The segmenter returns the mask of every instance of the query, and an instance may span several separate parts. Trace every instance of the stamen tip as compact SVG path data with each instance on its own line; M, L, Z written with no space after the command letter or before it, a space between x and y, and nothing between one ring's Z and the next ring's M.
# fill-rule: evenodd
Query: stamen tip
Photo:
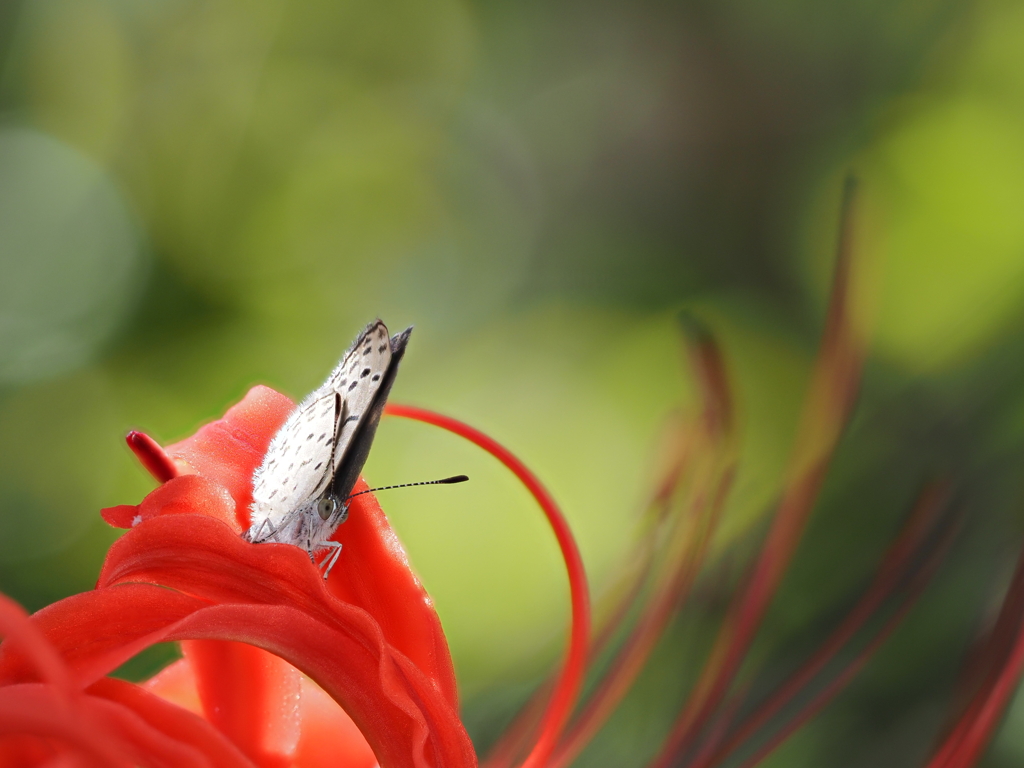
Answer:
M132 430L126 436L126 443L141 463L154 478L162 483L179 476L180 472L173 460L154 439L145 433L137 430Z

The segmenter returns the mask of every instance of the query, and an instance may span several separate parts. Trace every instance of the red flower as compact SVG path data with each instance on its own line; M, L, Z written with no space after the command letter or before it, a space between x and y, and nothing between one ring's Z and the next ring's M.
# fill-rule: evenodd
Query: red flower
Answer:
M129 444L162 485L138 505L103 510L107 522L130 529L109 551L95 590L68 598L29 616L0 595L0 767L32 765L352 767L473 768L477 757L460 721L452 663L437 615L371 493L353 498L349 521L334 534L346 551L325 582L302 549L286 544L249 544L240 535L247 527L252 473L294 404L274 391L258 386L222 418L165 451L142 433L129 434ZM708 660L651 766L754 766L840 692L896 627L934 574L956 531L956 516L942 514L948 494L945 482L929 484L881 562L869 588L818 649L761 701L750 701L739 674L806 526L854 401L864 352L863 334L849 314L850 255L848 226L844 232L825 335L783 493L749 574L737 590ZM638 543L636 562L592 639L586 583L578 551L555 502L525 466L492 439L458 421L419 409L392 405L387 412L448 428L492 453L524 482L549 518L565 559L572 593L573 623L566 663L555 679L543 688L487 756L486 768L562 768L571 764L629 690L668 624L692 594L734 475L736 456L732 401L725 364L710 334L689 324L691 362L702 390L702 408L674 425L664 475L651 499L649 534ZM961 679L959 705L927 763L928 768L968 768L978 762L1024 670L1024 554L997 618ZM105 676L142 649L162 640L181 640L185 656L141 686ZM604 654L639 599L639 615L574 720L570 721L588 658Z
M31 735L0 742L0 765L32 765L74 753L106 764L248 766L407 766L411 768L476 766L476 755L460 720L452 661L433 604L409 567L405 553L372 494L354 497L348 522L335 533L346 551L325 583L303 550L287 544L249 544L239 534L247 529L252 475L271 439L294 406L289 399L265 387L256 387L221 419L165 450L142 433L130 433L128 443L161 485L138 504L102 510L109 524L130 529L109 551L95 590L62 600L26 620L18 607L9 604L8 641L0 650L0 730ZM433 422L459 432L494 453L525 481L551 519L570 564L575 622L570 659L532 758L539 765L552 750L581 685L590 622L580 557L557 507L530 472L495 442L466 426L429 412L395 407L393 413ZM185 656L140 687L104 676L152 643L180 639ZM10 715L20 708L29 719Z
M132 528L110 549L95 590L68 598L37 612L31 625L63 661L66 693L82 708L116 701L124 711L143 716L169 708L150 692L165 695L206 718L215 728L202 728L209 742L197 747L216 766L232 753L233 764L270 766L335 764L344 751L359 765L400 766L474 766L476 756L459 718L453 667L439 621L372 493L353 499L351 520L338 532L346 553L325 585L303 551L290 545L246 543L239 535L246 527L252 473L271 438L293 406L285 396L258 386L221 419L164 452L139 434L128 438L164 482L139 505L103 510L108 523ZM147 646L165 640L184 640L185 657L141 688L103 677ZM8 643L0 656L0 680L6 693L28 686L46 707L39 667ZM130 761L139 760L141 730L118 732L107 717L103 726ZM189 721L177 708L175 718L152 717L149 728ZM296 671L316 681L326 696ZM162 732L171 741L181 734Z

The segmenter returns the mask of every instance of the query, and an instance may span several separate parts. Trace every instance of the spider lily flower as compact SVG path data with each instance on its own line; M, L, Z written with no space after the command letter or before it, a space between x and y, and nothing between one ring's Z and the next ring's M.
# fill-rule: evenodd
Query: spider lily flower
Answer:
M128 435L130 448L161 484L140 503L102 510L108 523L129 530L110 549L94 590L64 599L30 616L0 595L0 766L150 766L416 768L474 768L478 758L461 722L452 662L438 617L372 493L354 497L349 521L334 534L347 552L325 581L298 546L245 542L252 474L294 403L267 387L256 387L220 419L166 450L140 432ZM947 483L926 485L861 597L816 650L775 689L753 699L748 652L803 533L855 398L865 339L850 311L851 256L848 205L829 314L786 484L759 552L735 594L706 663L650 767L755 765L832 700L848 684L906 615L940 564L958 529ZM524 465L493 439L451 418L408 406L389 405L390 416L413 418L453 431L493 454L525 483L550 521L565 560L571 592L572 622L566 659L484 758L484 768L561 768L571 765L631 688L665 630L691 597L699 574L711 557L711 545L736 469L735 421L726 367L713 338L699 324L688 322L689 358L703 397L696 411L673 422L664 453L665 469L654 491L633 559L592 633L585 573L568 527L551 496ZM925 768L969 768L978 762L1024 671L1024 554L997 618L963 675L957 707ZM184 656L141 685L110 678L111 671L149 645L180 640ZM589 659L608 659L582 707L575 709Z
M201 713L221 752L235 754L234 764L271 766L335 764L341 755L352 754L351 765L472 766L477 760L460 720L453 668L438 617L371 493L352 499L354 519L338 534L351 555L326 584L301 549L287 545L250 545L239 536L246 526L251 474L272 436L294 406L285 396L258 386L218 421L165 451L138 434L128 440L163 483L140 504L103 510L107 522L131 529L110 548L95 590L67 598L33 615L32 624L60 660L78 698L116 700L125 708L145 711L161 695L182 705L177 720L186 722L186 709ZM141 687L112 680L104 676L147 646L165 640L183 640L184 658ZM37 669L7 642L0 657L0 679L9 689L39 683ZM208 765L225 764L211 751L206 751Z
M24 734L14 741L0 740L0 765L33 765L72 754L106 765L319 766L475 767L476 754L461 722L451 656L431 601L410 568L405 553L372 493L352 498L350 521L336 533L346 552L325 583L303 550L286 544L250 544L239 536L247 527L252 475L271 439L294 406L288 397L258 386L222 418L165 450L144 434L130 433L127 443L161 484L139 504L103 509L107 523L130 530L110 548L95 589L57 602L26 619L15 605L0 604L0 628L9 638L0 649L0 731ZM533 756L534 765L544 764L573 705L582 680L589 625L589 606L581 561L564 520L546 491L522 464L486 436L450 419L415 409L396 407L393 414L432 422L459 432L498 456L527 484L551 519L572 571L575 620L570 658ZM184 656L141 686L106 677L112 670L154 642L181 640ZM18 715L15 700L35 718ZM4 609L15 618L4 624Z

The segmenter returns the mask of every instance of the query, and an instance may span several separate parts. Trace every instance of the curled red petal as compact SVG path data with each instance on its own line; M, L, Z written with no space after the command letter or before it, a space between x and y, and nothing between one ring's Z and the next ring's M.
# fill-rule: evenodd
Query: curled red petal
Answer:
M127 581L149 581L218 602L279 602L283 604L299 604L311 610L323 610L326 594L322 579L303 551L289 544L247 544L234 532L225 532L221 526L194 525L188 520L153 533L147 527L155 521L138 527L115 543L109 552L98 583L102 586ZM411 659L432 680L454 709L459 705L452 661L440 623L431 600L411 570L404 551L372 494L355 497L348 520L337 537L346 545L331 577L329 590L345 602L364 610L376 620L389 645ZM254 580L239 584L239 591L228 594L217 593L211 574L240 562L259 575ZM183 477L168 483L166 487L187 480Z
M34 619L67 659L78 680L92 682L147 645L165 640L210 639L244 642L269 650L308 674L350 714L384 767L412 768L476 766L476 757L457 712L440 684L389 643L373 615L332 596L302 550L287 544L248 544L226 526L202 515L178 515L153 518L126 533L111 549L96 590L61 601L36 614ZM31 669L0 652L0 682L31 677Z
M380 625L389 643L411 659L435 681L454 708L458 704L457 689L449 649L431 600L412 571L404 551L372 493L353 498L348 522L338 529L334 538L344 544L342 555L332 571L329 587L339 598L368 610ZM117 507L104 510L104 518L113 525L127 528L157 514L194 511L225 520L224 488L238 505L234 510L236 532L248 526L248 506L251 501L251 475L262 459L271 438L293 408L292 400L266 387L255 387L221 419L202 427L194 436L168 448L168 454L185 460L199 474L177 477L152 493L135 512L132 507ZM355 490L367 488L361 480Z
M31 616L32 622L61 657L69 670L74 686L81 688L89 686L152 644L162 640L167 626L210 603L149 584L125 584L110 589L96 590L71 596L45 607ZM5 644L0 645L0 686L40 680L38 670Z
M236 604L214 606L200 610L181 622L167 638L213 638L246 641L278 654L310 676L351 715L384 768L473 768L476 764L475 753L456 711L449 706L434 684L410 660L388 648L375 623L354 607L348 619L332 628L293 608L281 605L261 606Z
M294 408L294 402L284 395L264 386L256 386L251 389L239 403L231 407L222 418L205 425L190 437L166 448L166 453L174 459L183 461L197 473L224 486L236 502L239 527L248 528L253 473L262 460L272 438Z
M150 642L190 639L218 639L252 643L282 657L310 676L350 714L384 768L473 768L476 764L475 753L459 719L432 682L407 658L389 649L375 623L362 610L351 607L329 625L293 607L282 605L237 604L204 606L154 633L141 621L134 637L126 628L107 644L135 645L140 636ZM148 609L175 594L168 590L148 585L128 585L116 588L102 589L76 596L98 604L91 610L80 601L66 611L67 600L50 606L51 626L58 626L67 652L75 654L74 639L97 627L73 625L82 615L100 615L116 590L132 588L137 603ZM77 666L84 668L96 667L94 662L78 651ZM94 646L108 662L114 655L111 649Z
M453 707L458 708L457 686L448 645L431 599L409 566L407 555L373 494L363 494L352 499L348 521L338 529L333 539L343 543L343 550L328 579L328 590L341 600L364 609L376 619L388 643L408 657L433 679ZM366 490L366 483L361 478L353 490Z

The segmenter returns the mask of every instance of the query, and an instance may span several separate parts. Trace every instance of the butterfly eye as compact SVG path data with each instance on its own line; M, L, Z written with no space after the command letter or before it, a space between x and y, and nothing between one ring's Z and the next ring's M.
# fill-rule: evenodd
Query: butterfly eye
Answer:
M328 496L319 500L317 504L317 513L325 521L334 513L337 508L337 501L332 497Z

